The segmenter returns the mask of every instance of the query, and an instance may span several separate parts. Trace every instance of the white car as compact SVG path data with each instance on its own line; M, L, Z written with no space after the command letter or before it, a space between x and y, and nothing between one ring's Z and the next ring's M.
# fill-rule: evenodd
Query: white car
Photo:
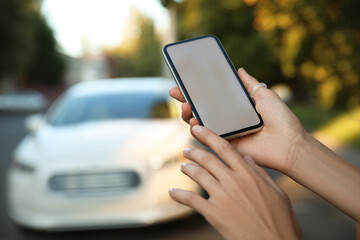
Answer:
M18 225L41 230L67 230L83 228L102 228L144 226L182 217L192 213L191 209L175 202L168 195L168 188L178 187L197 192L201 191L200 187L180 172L180 165L183 160L182 151L187 147L196 144L190 134L187 126L179 119L179 109L175 102L169 98L168 91L173 85L173 81L159 78L103 80L81 83L71 88L52 106L44 117L34 116L27 120L27 125L32 132L22 140L14 152L12 162L7 173L7 197L10 216Z

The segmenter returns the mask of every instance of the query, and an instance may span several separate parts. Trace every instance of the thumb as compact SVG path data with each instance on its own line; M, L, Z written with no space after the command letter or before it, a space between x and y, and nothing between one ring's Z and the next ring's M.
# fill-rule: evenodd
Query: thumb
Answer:
M255 86L259 83L255 78L248 74L244 68L240 68L238 71L238 74L248 92L250 93L254 86Z
M255 79L255 78L248 74L244 68L240 68L238 71L238 74L244 85L250 95L255 86L259 84L258 80ZM269 93L269 89L267 89L263 87L261 87L255 91L254 96L252 96L256 103L256 100L259 100L259 97L266 95L267 90Z

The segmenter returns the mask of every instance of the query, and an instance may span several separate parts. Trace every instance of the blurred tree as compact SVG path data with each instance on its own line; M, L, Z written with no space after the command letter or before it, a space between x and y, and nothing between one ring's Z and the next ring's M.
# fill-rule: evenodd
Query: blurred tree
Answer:
M207 34L214 34L220 39L233 63L236 68L242 67L246 68L249 73L271 85L279 83L282 79L278 65L275 60L274 54L261 34L252 28L252 23L254 19L252 6L246 5L243 1L233 0L224 0L220 1L214 0L206 0L190 1L192 0L177 1L163 0L163 5L169 8L174 6L177 10L178 24L177 34L178 39L184 39Z
M256 6L254 26L256 30L264 32L275 51L280 64L283 76L287 78L300 81L305 80L312 95L318 99L323 107L342 106L347 103L352 106L360 104L360 71L359 67L360 59L360 10L360 2L356 0L341 1L337 0L324 0L320 1L302 0L278 0L274 1L259 1Z
M105 50L105 54L110 64L112 77L147 76L159 76L161 72L161 63L160 42L156 35L152 19L142 14L136 10L132 9L131 18L124 35L128 38L119 46L115 48Z
M359 67L360 57L360 1L356 0L343 1L339 0L323 0L319 1L303 0L246 0L242 1L234 0L217 1L213 0L184 1L172 0L160 0L167 8L176 6L178 19L178 38L182 39L210 33L219 37L233 62L236 67L244 66L251 74L270 84L284 82L290 85L297 99L317 99L324 108L348 105L351 106L358 105L360 101L360 71Z
M6 77L11 77L14 79L22 79L22 84L37 83L50 86L55 86L60 84L65 65L56 49L56 43L53 32L39 12L41 0L0 0L0 7L0 82Z
M5 76L17 76L26 69L34 49L32 47L34 40L32 36L32 31L30 23L27 21L29 16L26 5L26 1L10 0L0 0L0 53L1 51L0 60L0 80L1 82Z
M38 14L34 13L30 19L33 30L34 44L34 53L31 61L25 74L25 78L30 82L48 86L60 86L62 82L63 74L65 67L65 61L57 50L56 47L56 41L52 30L47 24L44 18Z

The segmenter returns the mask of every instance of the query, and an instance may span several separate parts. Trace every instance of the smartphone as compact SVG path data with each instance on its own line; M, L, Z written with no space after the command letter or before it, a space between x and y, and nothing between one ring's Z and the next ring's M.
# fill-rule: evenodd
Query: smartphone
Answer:
M246 90L232 63L218 38L212 35L204 36L177 42L168 44L163 47L162 52L165 60L170 70L186 101L191 105L194 117L198 120L200 125L207 127L223 138L229 139L255 132L261 129L263 125L262 118L256 110L253 102L249 94Z

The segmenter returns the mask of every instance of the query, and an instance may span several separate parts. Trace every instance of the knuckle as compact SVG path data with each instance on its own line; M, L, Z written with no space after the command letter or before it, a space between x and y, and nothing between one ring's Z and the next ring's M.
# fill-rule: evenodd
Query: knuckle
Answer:
M228 189L229 189L233 192L238 192L239 194L242 193L245 188L247 184L245 181L241 181L238 177L232 174L230 174L227 178L225 183L226 183ZM226 192L225 194L222 194L223 197L227 198Z
M267 98L280 98L277 93L270 89L265 88L261 88L257 90L254 95L259 98L261 99L262 97L262 99Z
M222 148L226 150L231 149L232 148L230 143L227 141L223 139L222 140L220 145L221 147Z
M249 184L258 189L266 188L268 186L264 186L266 183L262 177L257 174L254 174L248 171L245 171L247 172L243 174Z
M181 115L184 120L185 118L185 114L183 110L181 114Z
M230 143L224 139L222 139L219 144L218 147L218 151L219 149L220 153L224 153L229 151L232 150L232 147Z
M201 132L201 134L204 139L208 139L208 138L211 134L210 130L209 129L205 129L205 127Z
M189 118L189 114L188 110L184 108L182 111L182 117L185 118Z
M199 163L201 163L203 165L207 166L209 164L210 160L210 153L206 152L202 152L199 157Z
M187 113L183 111L181 115L183 120L185 120L187 122L190 118L191 117L187 115L189 114L185 114Z
M225 183L229 185L233 185L234 184L238 185L239 184L243 184L244 181L242 181L242 176L239 176L239 174L234 172L231 169L225 176L223 180L224 182Z
M274 98L281 99L279 95L277 95L279 94L274 91L270 89L268 90L270 91L267 91L269 95L270 96Z
M186 192L183 196L183 203L187 205L192 205L193 201L194 203L195 198L195 194L191 192Z
M225 222L220 220L223 218L219 218L219 214L210 214L212 213L208 214L204 216L207 221L216 229L221 229L224 223L222 222Z
M274 91L270 89L264 89L263 93L263 97L269 98L273 98L280 99L279 95Z
M238 186L239 183L241 183L241 181L239 181L238 177L234 174L229 174L227 178L228 180L228 184L230 184Z
M192 174L195 179L200 179L205 177L206 175L206 174L205 170L200 167L196 167L196 169L195 167Z

